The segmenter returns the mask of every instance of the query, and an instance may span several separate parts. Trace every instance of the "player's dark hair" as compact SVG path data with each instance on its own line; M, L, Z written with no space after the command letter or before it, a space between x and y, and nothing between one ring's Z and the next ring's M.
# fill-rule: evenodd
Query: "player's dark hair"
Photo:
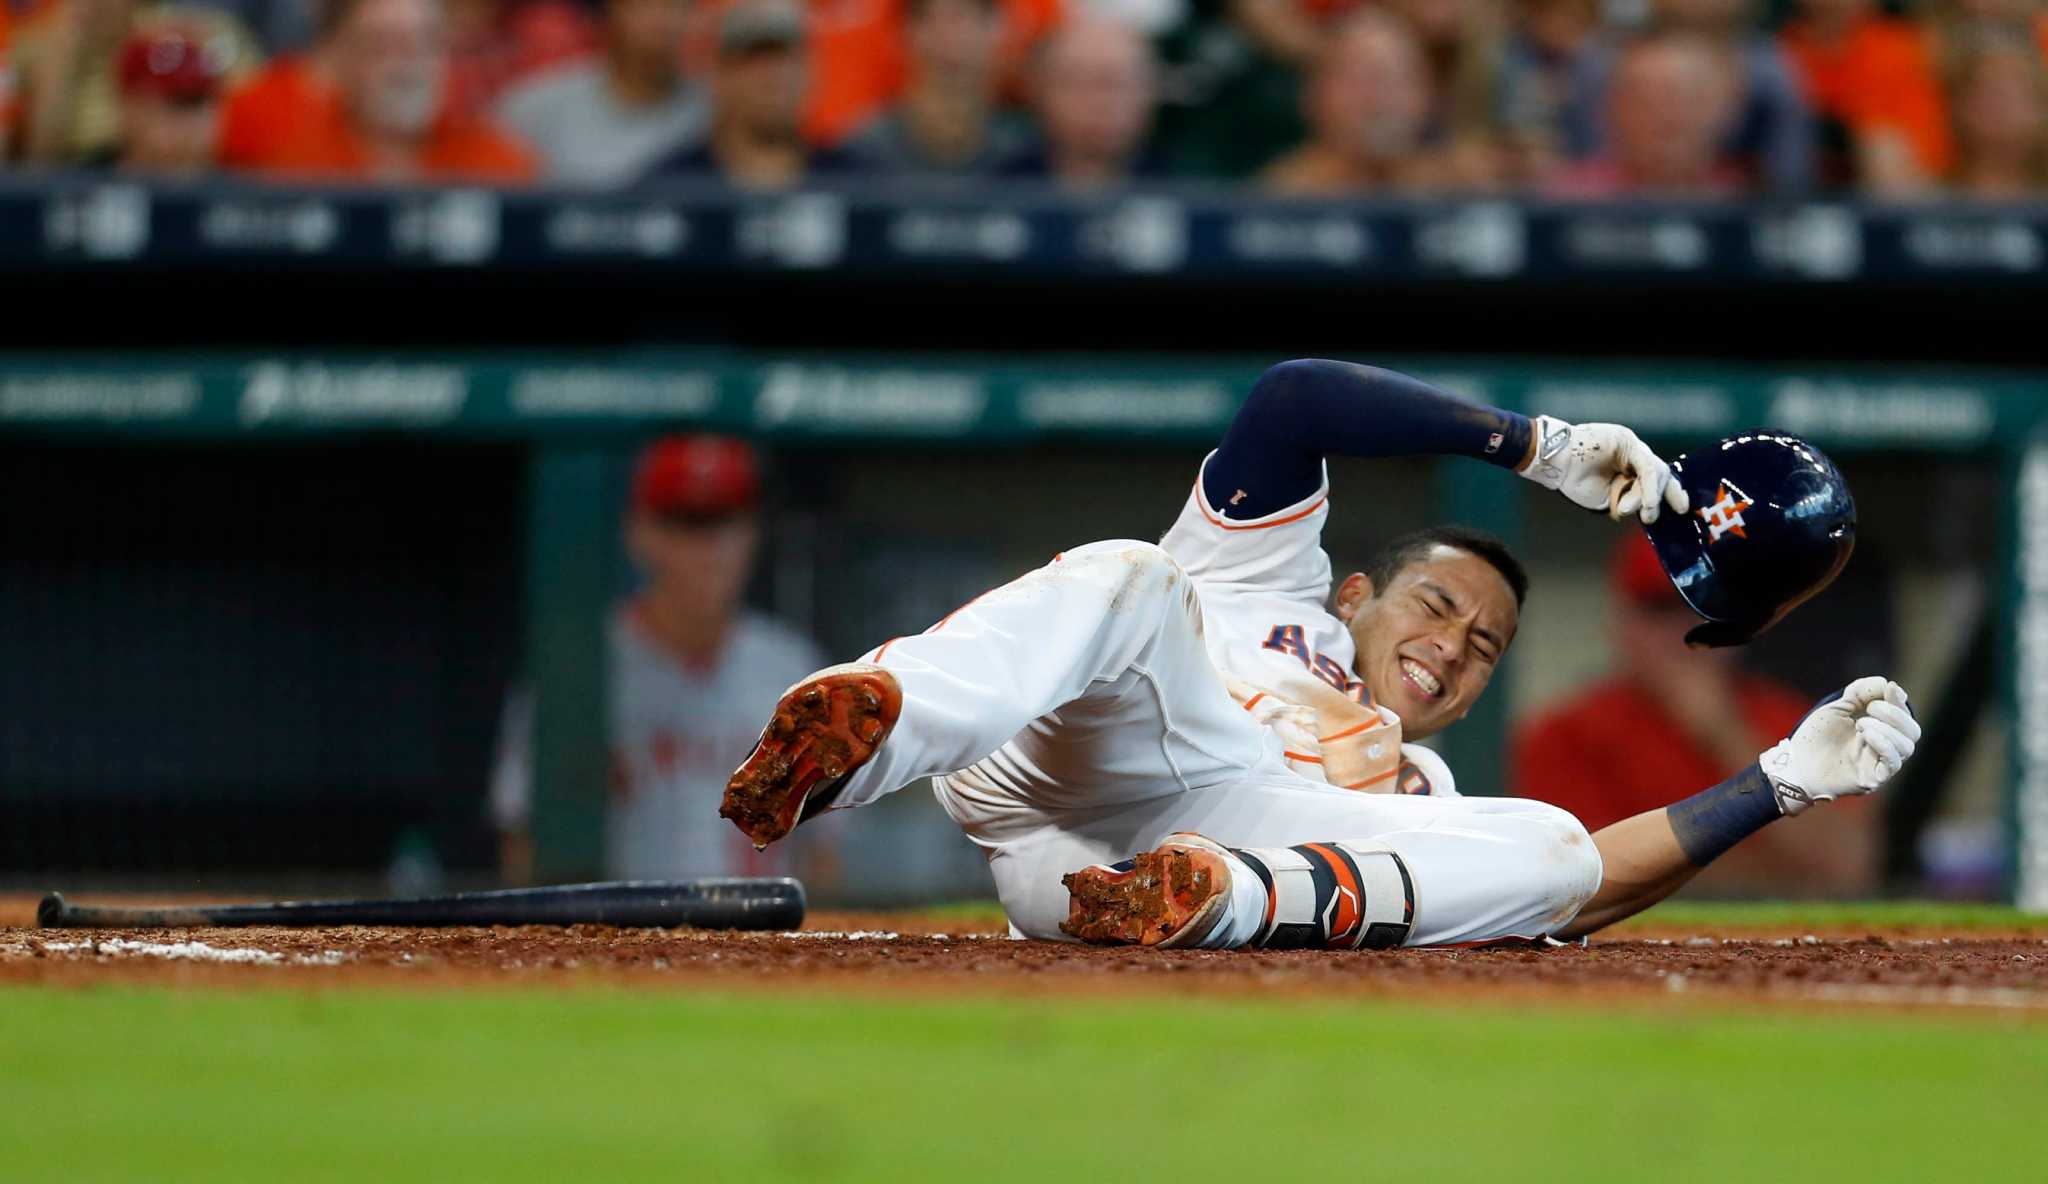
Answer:
M1449 547L1478 557L1498 571L1513 591L1518 608L1524 602L1529 583L1525 569L1502 540L1483 531L1452 525L1438 525L1397 537L1380 548L1369 561L1364 573L1372 580L1374 597L1381 595L1404 569L1426 557L1438 547Z

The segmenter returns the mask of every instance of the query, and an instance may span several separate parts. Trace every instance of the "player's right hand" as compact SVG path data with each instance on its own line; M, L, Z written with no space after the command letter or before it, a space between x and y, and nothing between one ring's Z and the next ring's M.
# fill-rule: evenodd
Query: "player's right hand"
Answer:
M1678 514L1689 511L1689 497L1672 477L1669 466L1625 426L1600 423L1573 425L1549 416L1537 416L1533 422L1534 455L1520 475L1558 492L1585 509L1607 512L1616 522L1634 514L1645 524L1656 521L1665 505Z
M1910 711L1905 690L1879 675L1854 680L1838 695L1819 704L1788 737L1759 756L1759 764L1776 791L1784 814L1798 814L1814 802L1873 792L1896 774L1914 751L1922 729Z

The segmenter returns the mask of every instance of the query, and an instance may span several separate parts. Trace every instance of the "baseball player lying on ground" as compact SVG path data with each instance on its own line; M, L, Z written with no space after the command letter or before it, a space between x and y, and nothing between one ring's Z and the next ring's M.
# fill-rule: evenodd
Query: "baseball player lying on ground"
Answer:
M920 635L889 640L856 663L823 669L791 689L727 789L721 812L764 847L819 811L860 806L928 775L945 810L987 856L1012 929L1023 937L1206 948L1431 946L1585 934L1652 905L1757 828L1839 796L1872 792L1898 771L1920 735L1900 687L1876 676L1851 683L1739 775L1672 805L1589 834L1568 812L1533 800L1459 797L1444 761L1416 744L1466 715L1514 638L1527 576L1502 544L1477 532L1435 527L1393 542L1367 569L1336 584L1319 539L1329 512L1324 456L1462 455L1508 467L1586 508L1640 518L1686 600L1707 619L1688 639L1714 645L1744 642L1831 580L1853 544L1854 508L1835 468L1802 441L1769 433L1736 437L1668 466L1622 426L1568 424L1466 403L1400 374L1335 361L1288 361L1262 375L1161 544L1121 540L1084 545L964 606Z

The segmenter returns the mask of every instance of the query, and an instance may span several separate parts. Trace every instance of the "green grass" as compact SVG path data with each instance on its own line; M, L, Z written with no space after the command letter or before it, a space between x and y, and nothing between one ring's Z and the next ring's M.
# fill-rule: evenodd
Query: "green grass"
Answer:
M1440 1181L2006 1180L2037 1171L2041 1109L2048 1098L2048 1025L1981 1016L1731 1014L1700 1010L1503 1009L1335 999L843 998L782 994L756 1001L683 991L276 992L0 988L0 1177L9 1180L944 1180L1033 1182L1334 1179Z

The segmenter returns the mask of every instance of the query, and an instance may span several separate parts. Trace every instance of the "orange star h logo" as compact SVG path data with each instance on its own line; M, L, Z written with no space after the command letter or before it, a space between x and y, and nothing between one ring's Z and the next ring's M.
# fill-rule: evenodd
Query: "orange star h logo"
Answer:
M1731 533L1738 537L1746 538L1745 527L1742 511L1751 507L1752 501L1740 498L1724 483L1717 488L1717 498L1713 503L1698 510L1698 514L1707 523L1710 533L1709 544L1719 541L1723 535Z

